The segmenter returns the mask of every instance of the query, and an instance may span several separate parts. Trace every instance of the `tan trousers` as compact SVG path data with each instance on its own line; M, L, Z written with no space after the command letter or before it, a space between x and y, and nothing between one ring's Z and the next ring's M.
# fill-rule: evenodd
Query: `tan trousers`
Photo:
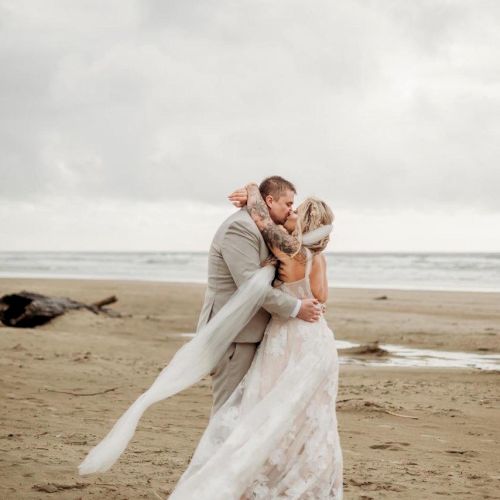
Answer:
M247 372L251 365L257 348L259 344L255 343L232 343L214 370L210 375L212 376L212 384L213 400L212 415L224 404Z

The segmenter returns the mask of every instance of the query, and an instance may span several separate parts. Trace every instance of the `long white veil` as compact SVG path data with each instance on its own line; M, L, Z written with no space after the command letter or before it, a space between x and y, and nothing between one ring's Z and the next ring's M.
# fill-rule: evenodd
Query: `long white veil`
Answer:
M176 353L168 365L162 370L148 390L139 396L136 400L117 421L104 439L93 448L79 466L80 475L106 471L114 464L126 448L144 411L153 404L177 393L199 381L215 367L236 336L262 305L265 299L267 289L274 277L275 271L274 266L264 266L240 287L220 311L188 342Z
M155 403L179 392L196 383L212 371L237 335L256 313L264 303L267 291L275 275L275 267L265 266L259 270L237 290L230 299L207 324L198 331L194 338L185 344L174 356L166 367L162 370L148 390L141 394L117 421L102 441L92 448L79 466L79 474L84 475L108 471L124 451L135 432L138 423L145 410ZM320 231L316 230L313 238L304 234L307 245L323 239L331 230L331 226L323 226Z

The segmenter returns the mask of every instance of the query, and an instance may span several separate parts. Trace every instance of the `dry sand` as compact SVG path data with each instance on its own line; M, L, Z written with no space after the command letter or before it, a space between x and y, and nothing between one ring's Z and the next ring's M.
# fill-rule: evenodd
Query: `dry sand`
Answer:
M208 419L211 401L209 380L147 410L130 445L115 466L105 474L80 477L76 468L90 448L105 435L120 415L149 384L186 339L171 334L194 331L205 288L199 285L85 280L0 279L0 295L25 290L54 295L63 295L89 303L115 293L120 301L111 308L123 313L120 319L83 311L72 312L34 330L0 327L1 368L0 499L114 499L165 498L184 469ZM388 368L342 365L338 402L339 427L345 462L344 475L345 499L367 499L500 498L500 449L499 373L460 369ZM360 342L374 341L430 348L500 353L500 294L336 289L331 290L327 318L338 339ZM388 300L374 300L384 294Z

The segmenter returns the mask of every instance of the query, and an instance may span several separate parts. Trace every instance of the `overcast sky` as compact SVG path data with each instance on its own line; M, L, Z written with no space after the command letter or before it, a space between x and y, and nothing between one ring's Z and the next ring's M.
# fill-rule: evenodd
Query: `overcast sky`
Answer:
M216 227L233 211L225 196L238 185L280 173L298 186L297 202L312 194L326 199L337 216L330 251L500 251L500 5L499 1L306 0L241 1L181 0L0 0L0 250L207 250Z

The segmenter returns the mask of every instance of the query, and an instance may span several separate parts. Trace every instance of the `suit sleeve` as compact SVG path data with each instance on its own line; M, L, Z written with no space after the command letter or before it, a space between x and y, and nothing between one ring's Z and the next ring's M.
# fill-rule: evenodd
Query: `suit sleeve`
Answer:
M242 222L236 221L229 226L224 237L223 243L221 247L221 253L238 288L257 271L260 269L259 246L259 238ZM262 307L270 313L274 314L287 318L291 316L298 302L296 298L292 297L277 289L269 285L265 301Z

